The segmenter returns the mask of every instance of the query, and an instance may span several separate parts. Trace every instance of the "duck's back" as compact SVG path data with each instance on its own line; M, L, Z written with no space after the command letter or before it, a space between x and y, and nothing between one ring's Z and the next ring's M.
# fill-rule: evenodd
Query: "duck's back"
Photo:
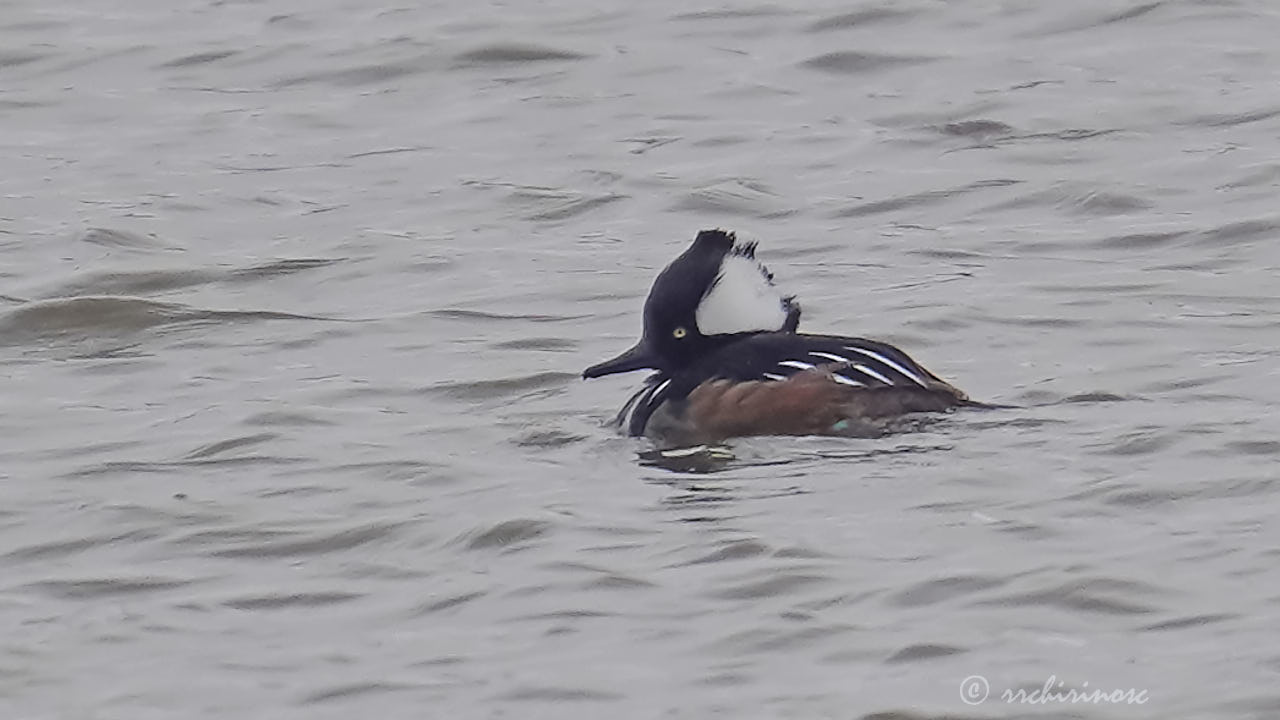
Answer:
M702 442L747 435L869 434L883 428L885 420L912 413L938 411L968 403L966 396L891 345L861 338L779 332L750 334L725 345L674 376L655 375L624 410L632 434Z

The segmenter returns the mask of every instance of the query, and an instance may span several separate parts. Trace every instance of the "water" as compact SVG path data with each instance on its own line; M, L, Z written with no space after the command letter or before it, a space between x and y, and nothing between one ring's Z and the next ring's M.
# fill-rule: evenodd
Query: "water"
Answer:
M1276 436L1280 149L1280 10L1264 0L1186 2L630 3L452 3L380 8L354 2L8 2L0 3L0 710L4 718L670 717L675 718L1272 718L1279 712ZM976 398L1024 407L997 413L956 413L915 432L877 440L766 438L731 443L727 457L679 468L604 427L641 376L582 382L577 373L634 341L647 284L699 229L720 226L761 241L761 256L805 306L804 328L888 339ZM1044 687L1143 691L1144 704L1003 701ZM961 681L983 675L991 697L966 705Z

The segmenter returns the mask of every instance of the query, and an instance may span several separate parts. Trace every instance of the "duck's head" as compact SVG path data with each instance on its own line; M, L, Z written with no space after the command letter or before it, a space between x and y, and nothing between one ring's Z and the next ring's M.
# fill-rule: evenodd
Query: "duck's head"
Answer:
M798 326L800 309L793 296L783 296L773 284L773 276L755 257L756 243L738 243L734 233L718 230L704 230L698 234L690 247L667 266L656 278L645 302L643 335L636 345L617 357L585 369L582 377L589 378L647 368L672 373L686 367L698 358L743 334L763 332L794 332Z

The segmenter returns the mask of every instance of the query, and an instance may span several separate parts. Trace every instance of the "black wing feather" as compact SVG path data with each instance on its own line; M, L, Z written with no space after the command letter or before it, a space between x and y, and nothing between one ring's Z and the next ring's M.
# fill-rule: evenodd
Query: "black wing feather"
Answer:
M643 387L633 395L618 415L618 426L625 424L630 435L643 435L648 420L656 409L668 400L681 400L702 383L717 379L737 381L778 381L821 365L841 382L854 387L881 388L888 387L929 388L935 383L944 383L900 349L888 344L862 338L776 332L746 335L710 354L700 362L675 376L660 371L647 378Z

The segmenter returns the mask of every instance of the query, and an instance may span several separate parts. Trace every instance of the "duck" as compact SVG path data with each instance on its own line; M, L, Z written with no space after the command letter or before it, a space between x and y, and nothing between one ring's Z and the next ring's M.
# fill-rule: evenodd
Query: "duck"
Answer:
M922 366L902 350L887 343L859 337L799 332L801 309L794 295L785 295L776 287L773 274L756 257L757 243L739 242L735 233L720 229L699 231L691 245L658 274L644 303L642 336L635 345L615 357L584 369L582 378L590 379L647 369L653 371L617 414L614 425L632 436L644 436L668 446L716 443L739 437L778 435L879 436L891 431L902 419L924 413L939 413L963 407L986 407Z

